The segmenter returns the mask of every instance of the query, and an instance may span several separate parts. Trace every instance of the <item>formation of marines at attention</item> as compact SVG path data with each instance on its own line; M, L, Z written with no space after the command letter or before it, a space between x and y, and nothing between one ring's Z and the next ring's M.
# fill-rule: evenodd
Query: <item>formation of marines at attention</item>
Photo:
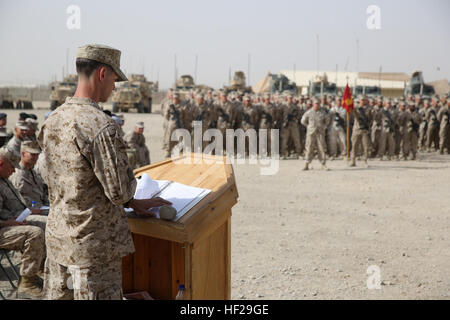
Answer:
M317 97L301 95L296 97L290 93L258 94L209 90L205 92L200 90L192 90L184 93L169 89L167 96L161 103L161 109L164 120L164 135L163 148L166 152L166 157L170 157L172 150L179 141L171 141L172 133L177 129L185 129L192 133L193 129L193 121L202 121L202 132L208 129L218 129L225 136L225 129L256 129L267 129L267 152L271 151L270 130L279 129L280 159L298 159L302 156L306 161L304 170L308 170L309 163L317 156L325 170L326 158L335 159L347 159L347 126L350 133L349 143L351 166L356 166L356 159L363 159L367 165L368 158L378 158L382 160L416 160L418 151L431 152L450 153L449 97L445 95L428 97L417 95L409 95L404 98L372 97L361 95L355 98L355 107L347 119L346 111L342 105L342 95L324 95ZM203 148L210 142L203 140ZM226 143L223 150L226 154Z

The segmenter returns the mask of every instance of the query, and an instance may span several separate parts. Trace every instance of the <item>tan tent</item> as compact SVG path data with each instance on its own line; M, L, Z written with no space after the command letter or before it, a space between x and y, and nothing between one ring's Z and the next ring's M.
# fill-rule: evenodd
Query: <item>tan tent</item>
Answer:
M270 72L268 72L268 74L256 84L252 87L253 92L260 94L266 93L270 91Z

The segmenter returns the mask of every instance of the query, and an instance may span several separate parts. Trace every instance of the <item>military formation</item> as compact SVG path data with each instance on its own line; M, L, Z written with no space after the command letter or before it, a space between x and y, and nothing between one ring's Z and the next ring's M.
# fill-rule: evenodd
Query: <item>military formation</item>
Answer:
M318 97L296 96L290 94L246 94L238 92L210 91L205 93L200 91L192 91L183 94L170 89L167 96L162 102L161 108L164 119L164 135L163 148L166 152L166 157L170 157L172 150L179 141L172 141L171 136L174 131L181 128L193 133L193 121L202 121L202 130L219 129L225 138L225 129L268 129L267 154L271 152L270 130L279 129L280 155L282 159L303 157L306 161L305 170L309 170L309 164L316 156L326 170L326 158L337 159L347 158L347 126L350 133L350 166L356 166L356 159L363 159L367 165L368 158L378 158L382 160L416 160L418 150L426 152L439 151L440 154L450 153L449 97L446 95L429 97L413 96L397 99L380 96L376 97L358 96L354 102L354 109L347 118L346 110L342 106L342 96L324 96ZM211 142L203 141L203 148ZM223 145L226 153L225 140ZM259 153L267 150L258 150Z

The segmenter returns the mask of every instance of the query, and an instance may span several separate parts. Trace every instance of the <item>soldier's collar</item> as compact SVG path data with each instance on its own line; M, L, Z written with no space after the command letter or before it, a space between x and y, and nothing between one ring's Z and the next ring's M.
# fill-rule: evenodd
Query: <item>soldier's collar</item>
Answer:
M68 104L76 104L81 105L79 104L86 105L90 105L100 110L102 110L101 109L97 102L96 102L91 99L86 97L82 98L76 97L67 97L65 103Z

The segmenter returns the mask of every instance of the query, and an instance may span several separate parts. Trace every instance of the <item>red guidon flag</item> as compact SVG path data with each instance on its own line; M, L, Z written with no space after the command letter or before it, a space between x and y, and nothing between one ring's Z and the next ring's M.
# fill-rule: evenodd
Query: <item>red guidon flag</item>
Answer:
M348 112L346 113L351 113L353 109L354 105L353 104L353 100L349 86L347 83L345 90L343 98L343 108Z

